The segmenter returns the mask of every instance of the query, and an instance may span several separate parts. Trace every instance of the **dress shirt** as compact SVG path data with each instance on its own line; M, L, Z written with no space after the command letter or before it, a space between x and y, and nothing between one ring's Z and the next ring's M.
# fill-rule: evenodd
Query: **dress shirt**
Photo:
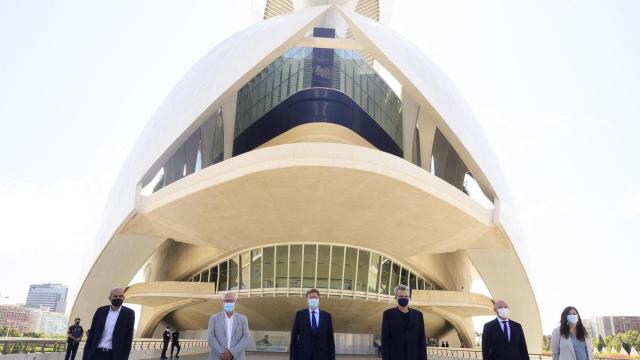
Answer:
M313 309L309 308L309 318L310 324L313 324L312 320L312 316L313 316L312 312L315 311L316 324L318 327L319 329L319 307L315 309Z
M231 349L231 342L233 326L233 322L235 315L235 311L230 318L225 312L226 329L227 341L226 347L227 345L227 350Z
M115 311L110 307L107 317L105 321L104 329L102 334L101 339L98 345L98 348L112 349L112 341L114 329L118 318L120 313L121 307L120 307Z
M506 326L506 333L508 341L509 343L510 341L510 336L511 338L509 320L507 319L503 319L499 317L497 317L500 327L503 332L505 331L505 324Z

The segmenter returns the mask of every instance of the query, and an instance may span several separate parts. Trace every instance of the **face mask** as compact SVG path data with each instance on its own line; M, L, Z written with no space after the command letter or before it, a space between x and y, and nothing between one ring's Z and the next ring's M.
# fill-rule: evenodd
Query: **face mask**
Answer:
M223 308L226 313L231 313L233 312L235 307L235 303L224 303Z
M317 298L311 298L307 300L308 304L309 307L313 309L314 309L318 308L319 304L319 299Z
M570 314L568 315L567 316L567 322L571 324L577 324L579 319L578 316L579 315L574 315Z
M500 308L496 311L498 312L498 316L505 319L508 318L509 318L509 309L507 308Z
M122 305L123 303L123 299L118 299L116 298L111 300L111 304L116 307L118 307Z
M397 298L397 303L402 307L406 307L409 303L409 299L407 298L399 298L398 300Z

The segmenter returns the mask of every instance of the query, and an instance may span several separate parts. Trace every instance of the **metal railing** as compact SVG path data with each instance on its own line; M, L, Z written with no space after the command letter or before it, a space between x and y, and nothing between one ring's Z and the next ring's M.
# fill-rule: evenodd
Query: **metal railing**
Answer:
M475 348L454 348L432 347L427 347L427 353L430 360L470 359L482 359L483 357L481 349ZM551 358L550 354L533 353L529 353L529 359L534 360L550 360ZM620 358L606 357L595 357L599 360L620 360Z
M33 339L11 338L0 339L0 354L35 353L65 352L67 348L67 343L66 339ZM163 346L163 341L159 339L135 339L132 343L132 350L161 350ZM207 340L180 340L180 345L184 348L189 348L208 347ZM86 341L82 341L79 345L78 352L82 352Z

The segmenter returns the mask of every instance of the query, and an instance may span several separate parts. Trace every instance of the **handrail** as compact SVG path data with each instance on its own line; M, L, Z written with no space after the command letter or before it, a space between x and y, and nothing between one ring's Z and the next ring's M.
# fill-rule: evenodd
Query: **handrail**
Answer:
M431 347L427 347L427 354L433 356L446 358L465 359L483 359L482 350L478 348L461 348ZM532 360L547 360L552 359L550 355L538 353L529 353L529 358ZM597 360L620 360L620 358L602 357L597 357Z
M0 354L35 353L65 352L67 347L67 339L39 339L7 338L5 339L0 339ZM163 340L159 339L135 339L132 343L132 350L161 350L163 346ZM208 347L207 340L180 340L180 345L184 348L189 348ZM81 341L78 351L83 351L86 341Z

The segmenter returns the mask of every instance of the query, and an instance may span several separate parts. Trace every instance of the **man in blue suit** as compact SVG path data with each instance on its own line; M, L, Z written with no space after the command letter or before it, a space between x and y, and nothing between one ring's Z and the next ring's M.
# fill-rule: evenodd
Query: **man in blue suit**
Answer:
M109 298L111 305L104 306L97 309L93 317L89 334L85 346L83 354L83 360L127 360L129 356L133 339L133 330L135 318L135 314L132 309L122 306L124 299L124 289L120 288L113 288L110 293Z
M306 298L308 307L297 312L294 319L291 332L290 351L290 360L335 360L335 342L331 314L325 311L319 309L320 292L316 289L309 289L306 293Z
M505 300L496 300L494 306L494 310L497 314L497 318L485 324L482 335L482 351L484 360L529 360L529 356L522 326L509 318L510 307Z

